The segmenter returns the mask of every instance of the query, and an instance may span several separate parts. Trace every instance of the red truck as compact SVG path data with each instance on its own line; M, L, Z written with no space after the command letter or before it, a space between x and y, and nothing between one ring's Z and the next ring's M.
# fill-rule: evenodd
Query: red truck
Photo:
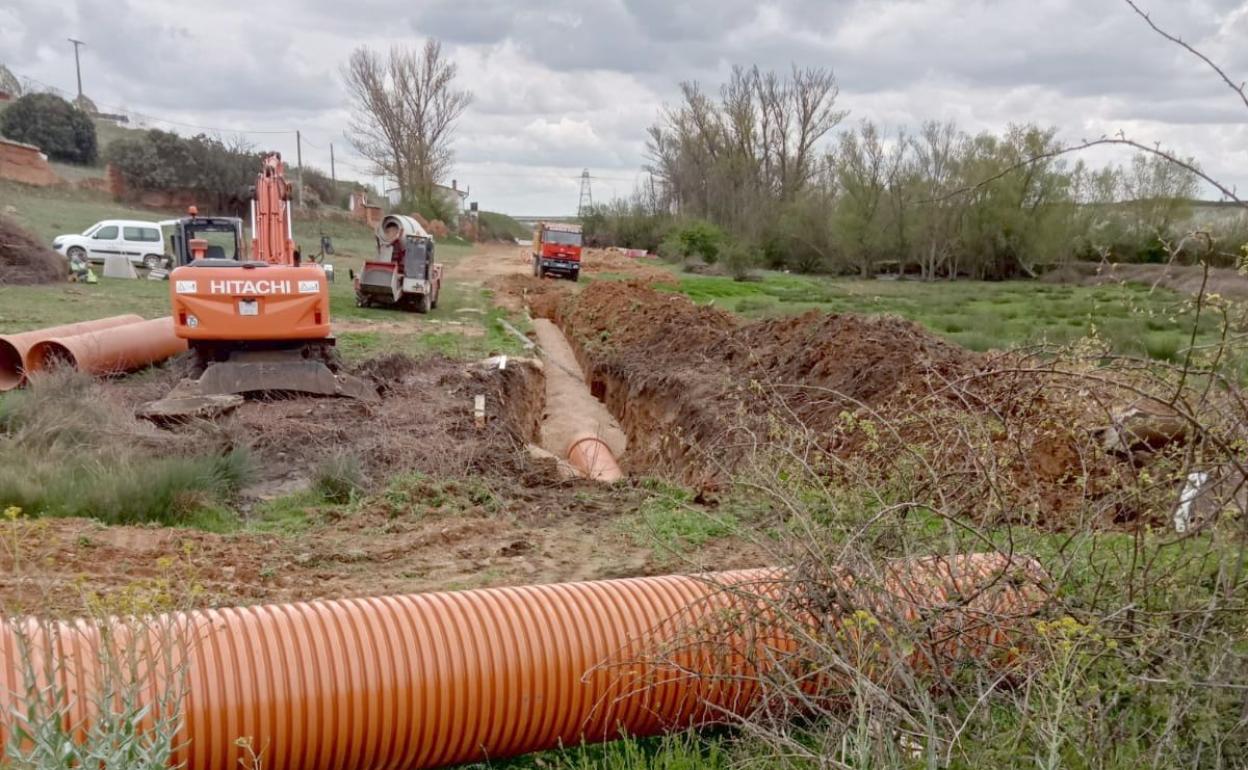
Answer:
M551 275L577 281L581 272L582 244L582 227L577 224L555 223L542 222L536 226L533 238L533 272L536 277Z

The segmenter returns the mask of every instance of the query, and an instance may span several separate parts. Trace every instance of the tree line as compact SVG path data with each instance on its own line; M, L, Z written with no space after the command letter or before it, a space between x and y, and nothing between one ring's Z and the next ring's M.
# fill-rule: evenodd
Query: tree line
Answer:
M679 104L665 109L649 132L647 148L653 181L630 197L598 207L584 219L591 241L659 250L675 257L723 258L736 273L757 265L801 271L871 275L881 272L907 272L929 279L961 277L1000 278L1025 275L1073 259L1156 261L1167 257L1199 189L1197 174L1154 154L1140 153L1122 165L1095 167L1066 156L1053 128L1014 124L1001 133L969 134L951 123L928 122L914 130L888 133L869 120L843 126L846 113L837 108L838 87L831 70L794 68L785 75L755 69L736 68L714 96L694 83L681 84ZM1237 233L1222 233L1226 244L1201 256L1233 265L1238 246L1248 239L1242 224Z
M262 153L242 138L224 139L203 134L187 138L171 132L152 129L113 142L105 150L104 159L118 169L129 188L138 191L189 191L201 197L203 206L218 211L246 212L253 185L262 165ZM350 190L363 188L357 182L335 181L327 173L305 165L300 171L288 173L289 178L302 180L302 204L310 209L322 206L345 207Z

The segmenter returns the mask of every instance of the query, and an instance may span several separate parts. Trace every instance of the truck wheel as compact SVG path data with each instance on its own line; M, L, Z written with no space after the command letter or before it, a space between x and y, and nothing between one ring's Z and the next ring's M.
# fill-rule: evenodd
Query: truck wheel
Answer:
M165 259L163 255L148 254L143 257L143 265L146 269L151 270L162 268L164 265Z
M577 271L573 271L570 275L570 280L574 282L578 282L580 274L579 270Z
M420 314L427 314L431 308L431 300L428 294L422 294L417 297L415 301L415 311Z
M534 257L533 262L533 273L534 277L541 277L539 258Z
M431 296L429 304L430 309L436 309L438 306L438 300L440 293L440 286Z

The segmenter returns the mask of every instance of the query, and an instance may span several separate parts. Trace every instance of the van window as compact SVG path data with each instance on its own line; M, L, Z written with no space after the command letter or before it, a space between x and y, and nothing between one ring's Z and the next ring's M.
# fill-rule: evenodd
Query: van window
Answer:
M98 240L115 240L118 236L118 227L114 225L102 227L95 232L92 238Z
M154 228L134 227L123 227L123 237L125 241L140 242L151 242L158 243L161 241L160 232Z

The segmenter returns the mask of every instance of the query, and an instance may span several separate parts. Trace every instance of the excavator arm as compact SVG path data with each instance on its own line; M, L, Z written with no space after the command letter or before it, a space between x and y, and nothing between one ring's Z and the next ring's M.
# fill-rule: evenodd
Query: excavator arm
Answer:
M285 179L284 166L279 153L264 156L262 170L258 176L251 204L251 228L253 235L253 252L255 259L273 265L299 266L298 252L293 239L293 218L291 208L291 184Z

